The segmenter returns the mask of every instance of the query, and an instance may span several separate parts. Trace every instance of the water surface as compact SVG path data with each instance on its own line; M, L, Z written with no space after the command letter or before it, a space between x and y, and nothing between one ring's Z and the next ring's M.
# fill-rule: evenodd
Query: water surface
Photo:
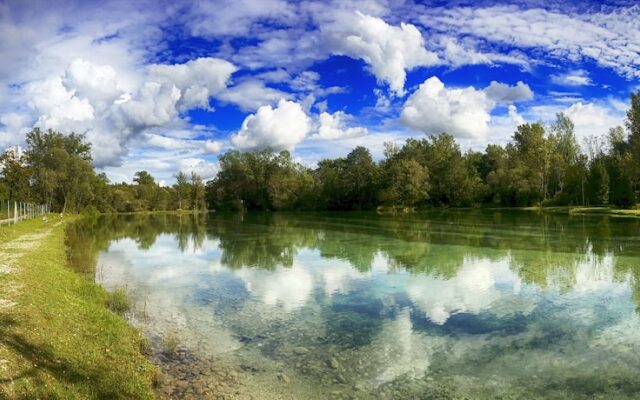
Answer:
M539 215L528 212L466 211L441 211L395 216L368 214L250 214L230 216L106 216L79 224L70 229L70 256L74 264L109 289L126 286L134 305L128 316L150 338L155 358L167 375L159 390L160 396L277 399L441 399L474 398L631 399L640 397L640 320L637 313L640 294L636 281L640 272L640 220L598 216Z

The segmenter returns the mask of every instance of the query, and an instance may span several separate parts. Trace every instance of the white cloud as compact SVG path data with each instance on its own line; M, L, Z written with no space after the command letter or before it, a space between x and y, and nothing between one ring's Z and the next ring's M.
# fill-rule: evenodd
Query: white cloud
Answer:
M353 118L341 111L338 111L332 114L326 112L322 112L319 117L319 125L318 132L310 137L314 139L331 140L356 137L367 135L368 131L365 127L346 127L346 120Z
M455 276L449 279L442 279L427 275L416 277L406 283L406 291L411 299L425 314L433 322L440 325L444 324L455 313L470 313L477 314L482 311L491 309L494 304L501 301L507 303L505 298L509 294L517 294L522 284L520 278L509 269L509 259L494 261L486 259L466 259Z
M412 128L430 134L438 134L444 132L463 138L483 138L487 132L487 125L491 119L490 111L494 103L489 99L484 91L469 87L462 89L449 89L436 77L431 77L421 84L417 90L408 98L403 107L400 118L403 123Z
M362 59L369 65L373 73L379 81L387 83L392 91L399 95L403 95L406 76L406 71L421 66L428 66L438 64L439 60L436 54L427 50L421 33L414 25L402 23L399 27L387 24L383 19L358 13L344 15L333 23L322 28L329 50L335 54L340 54Z
M555 120L556 114L562 112L574 122L576 135L579 140L593 135L598 136L607 134L609 128L621 125L623 124L625 117L624 111L619 110L609 105L596 102L585 102L579 101L567 107L566 104L559 104L555 105L551 104L531 107L527 112L531 120L540 120L544 122L551 122Z
M511 119L516 125L521 125L526 123L525 119L519 114L516 106L512 104L508 106L508 114Z
M206 140L204 144L204 152L207 154L217 154L221 151L223 146L222 142L213 140Z
M587 71L583 70L576 70L561 74L557 74L551 75L551 81L559 85L568 86L585 86L593 84Z
M161 126L170 122L177 117L178 113L177 105L182 96L181 92L176 86L170 85L166 85L153 81L147 81L143 85L139 92L131 99L118 104L116 110L121 118L119 120L120 127L130 133L140 131L147 128Z
M188 20L187 25L195 36L216 37L223 35L245 35L259 29L259 21L264 20L275 22L285 23L290 20L295 20L296 16L294 6L283 0L221 0L213 2L201 1L194 2L185 16Z
M244 268L234 271L234 274L242 279L247 290L251 295L260 299L263 303L273 306L280 306L289 312L304 306L310 297L312 293L314 285L314 277L306 268L295 265L291 267L286 267L278 266L274 271L250 268Z
M185 158L179 160L178 164L179 166L179 170L188 174L194 172L197 174L205 181L212 179L217 173L219 169L218 165L216 163L212 163L204 159L198 158Z
M256 80L250 80L229 88L224 91L217 96L220 100L238 105L241 110L246 111L254 111L263 105L274 105L281 99L290 99L291 95L276 89L266 87L263 82Z
M595 12L589 11L578 14L571 14L539 8L526 9L515 5L498 5L484 8L461 7L428 9L419 19L423 25L434 31L457 38L470 36L486 42L502 46L540 49L548 56L575 62L586 60L595 61L598 65L610 68L627 77L640 76L640 49L637 45L640 41L640 9L636 7L602 9Z
M183 64L167 65L150 65L134 92L126 92L118 74L110 65L98 65L83 59L78 58L73 60L60 75L29 83L22 92L36 119L34 126L67 132L74 131L87 134L88 139L94 144L92 150L96 166L117 164L126 152L126 145L130 140L154 127L173 128L184 126L188 123L180 118L180 113L194 107L208 107L209 98L221 92L237 67L226 61L213 58L200 58ZM153 137L149 143L161 147L172 146L193 147L174 141L168 144L169 138Z
M109 65L97 65L80 58L76 58L71 63L65 72L63 79L64 86L74 91L75 96L88 99L91 104L100 112L104 112L116 99L122 95L123 91L118 81L116 70Z
M492 81L489 86L484 89L484 91L489 99L493 100L496 104L511 104L517 102L529 100L533 99L534 96L532 91L529 86L521 81L518 81L515 86L510 86L506 84Z
M455 67L466 65L506 63L520 65L523 67L528 67L528 61L524 55L517 51L512 51L504 54L496 52L486 51L480 51L476 48L477 44L469 38L455 38L444 35L435 36L437 50L446 64Z
M280 100L276 108L267 105L259 108L256 113L248 116L243 122L240 130L231 138L232 144L240 149L247 150L269 147L275 150L292 149L305 138L310 129L311 123L310 119L304 111L300 104L292 101Z
M607 133L610 127L614 127L619 125L623 125L624 116L609 108L592 103L586 103L578 102L565 109L564 113L574 122L576 134L582 137L593 135L603 135Z
M237 67L225 60L214 58L199 58L183 64L167 65L160 65L156 64L148 66L149 74L148 80L176 87L181 92L181 98L178 106L181 111L196 107L209 108L208 104L209 98L218 93L224 89L232 73L236 71Z
M94 120L94 109L86 98L78 98L72 90L69 90L64 86L61 78L57 77L42 81L33 82L27 85L26 92L29 99L28 103L36 112L39 116L36 125L46 129L67 129L71 130L76 129L84 122Z

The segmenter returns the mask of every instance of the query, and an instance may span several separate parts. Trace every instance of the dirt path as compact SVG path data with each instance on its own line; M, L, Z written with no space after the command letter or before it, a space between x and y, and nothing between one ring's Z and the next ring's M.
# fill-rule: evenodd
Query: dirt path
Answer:
M63 222L59 221L54 224L51 224L32 233L21 235L7 242L0 244L0 277L7 275L12 274L18 266L17 262L21 256L38 244L42 239L49 235L54 227ZM15 306L16 302L11 300L20 288L20 285L10 279L4 282L0 287L0 310L5 310Z

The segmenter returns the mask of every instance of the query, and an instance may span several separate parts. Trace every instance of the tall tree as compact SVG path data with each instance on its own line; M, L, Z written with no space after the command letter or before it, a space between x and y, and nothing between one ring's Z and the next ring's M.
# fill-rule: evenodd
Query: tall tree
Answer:
M30 181L31 171L24 156L19 154L15 151L9 149L0 156L0 167L2 168L0 176L0 186L4 192L0 196L4 199L20 201L26 201L31 200L31 190L29 182Z
M187 175L181 171L176 175L176 183L174 186L178 199L178 208L183 209L188 208L188 201L190 197L190 186ZM183 203L187 202L187 204Z
M191 176L191 201L192 207L194 211L202 211L207 209L206 196L205 186L200 176L192 171Z
M27 149L25 154L28 162L31 167L34 186L39 201L49 203L53 209L58 209L64 212L69 208L77 211L92 201L91 182L95 174L91 161L91 145L85 141L85 136L73 133L66 135L50 130L43 132L37 128L26 134Z

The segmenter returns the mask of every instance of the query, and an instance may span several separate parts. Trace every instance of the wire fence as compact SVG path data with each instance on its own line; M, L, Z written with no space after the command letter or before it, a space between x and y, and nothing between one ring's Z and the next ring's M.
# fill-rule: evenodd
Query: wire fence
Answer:
M9 200L2 200L0 203L0 225L14 224L22 220L36 218L49 212L48 206L43 204L39 204Z

